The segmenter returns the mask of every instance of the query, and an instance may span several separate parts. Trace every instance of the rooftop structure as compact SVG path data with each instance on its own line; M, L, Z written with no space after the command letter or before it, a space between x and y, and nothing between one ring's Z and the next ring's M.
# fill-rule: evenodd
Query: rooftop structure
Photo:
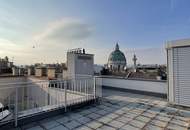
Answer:
M75 49L71 49L66 52L68 53L84 53L85 55L85 49L79 48L73 48Z
M167 52L167 57L168 71L168 75L169 81L168 79L169 87L169 95L168 95L170 103L178 104L186 106L190 106L190 81L189 83L190 75L190 60L189 62L190 56L190 39L184 39L186 40L181 40L169 41L166 46Z
M80 49L76 48L78 49L73 49L68 51L67 54L67 69L63 71L63 76L64 80L66 78L76 78L76 76L93 76L94 74L94 55L92 54L87 54L84 49Z
M177 47L185 47L190 46L190 39L178 39L180 40L175 40L167 41L165 48L166 47L168 49L174 48Z

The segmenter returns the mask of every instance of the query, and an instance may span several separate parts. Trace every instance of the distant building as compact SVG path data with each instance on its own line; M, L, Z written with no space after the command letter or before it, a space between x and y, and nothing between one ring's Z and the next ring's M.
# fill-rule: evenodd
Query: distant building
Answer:
M56 67L48 67L47 70L47 75L49 79L55 79L56 77Z
M124 53L120 51L118 43L117 43L115 47L115 50L112 52L111 53L109 56L108 61L108 66L107 64L108 69L114 72L117 72L124 71L124 70L126 66L126 59Z
M61 79L62 78L63 68L64 67L58 66L51 66L47 67L47 75L48 79L53 79L51 80L56 79Z
M102 70L103 70L103 66L95 64L94 67L94 74L99 75L100 75Z
M77 78L77 76L81 77L83 76L87 77L85 76L93 76L94 74L94 55L92 54L86 54L84 49L78 48L77 49L73 49L68 51L67 54L67 69L64 69L63 72L63 78Z
M13 76L18 76L19 74L19 68L18 67L14 67L13 66L12 71Z
M35 75L35 67L34 66L30 66L27 68L28 76Z
M15 76L24 76L25 72L25 69L21 67L14 66L13 68L12 66L12 75Z
M58 64L60 63L53 64L49 64L37 63L34 65L25 67L27 68L26 71L28 76L32 76L33 75L38 78L44 77L42 78L48 78L49 80L60 79L70 79L77 78L91 77L94 75L94 55L92 54L86 54L85 49L77 48L78 49L73 49L68 51L67 54L67 61L66 65L65 63ZM15 74L17 71L15 67L15 69Z
M0 74L7 73L11 73L13 65L13 62L9 62L9 58L7 56L4 58L0 58Z
M138 64L137 66L136 64L136 68L134 72L134 66L133 66L130 68L128 68L128 73L126 77L132 79L130 78L135 79L143 79L158 80L166 80L167 75L166 72L166 65L149 64L143 64L145 65Z
M40 67L36 67L35 70L35 76L38 77L43 77L47 76L47 68L44 66L38 66Z

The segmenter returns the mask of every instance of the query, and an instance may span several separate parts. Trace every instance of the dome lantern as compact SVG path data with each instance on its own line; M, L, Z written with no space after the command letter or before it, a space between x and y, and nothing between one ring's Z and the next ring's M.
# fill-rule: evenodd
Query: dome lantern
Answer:
M119 47L118 43L116 43L115 50L119 50Z

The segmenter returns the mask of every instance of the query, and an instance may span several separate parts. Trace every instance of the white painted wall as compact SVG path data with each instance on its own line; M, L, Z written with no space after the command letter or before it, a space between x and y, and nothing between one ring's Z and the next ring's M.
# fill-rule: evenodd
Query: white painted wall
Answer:
M102 85L104 86L108 86L116 88L123 88L125 89L136 90L150 92L163 94L167 94L167 82L152 81L136 80L132 80L117 78L111 77L109 78L97 77L102 79Z
M67 74L68 75L63 77L70 77L74 78L76 74L77 75L91 75L91 77L94 73L94 55L92 54L88 54L76 53L72 53L68 52L67 55L67 65L68 69L66 74L65 72L63 75Z

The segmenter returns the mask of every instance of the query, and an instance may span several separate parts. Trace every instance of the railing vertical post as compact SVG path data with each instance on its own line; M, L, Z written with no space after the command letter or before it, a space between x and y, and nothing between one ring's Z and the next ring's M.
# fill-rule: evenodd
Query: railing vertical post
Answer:
M8 108L10 112L10 110L11 99L11 95L9 95L8 100Z
M80 80L79 90L79 94L82 94L81 87L82 86L81 83L83 81ZM80 98L79 102L82 102L82 98Z
M85 91L85 102L87 99L87 82L85 78L85 89L84 87Z
M93 79L94 79L93 89L95 89L93 91L95 92L93 94L95 95L93 95L95 100L96 96L96 78L95 75Z
M51 87L51 83L48 83L47 86L48 91L47 89L48 93L48 105L51 105L51 101L50 92L49 88L50 89L49 87Z
M18 123L18 89L16 85L15 97L16 95L15 99L15 103L14 110L15 116L14 114L15 118L15 127L17 127Z
M64 83L64 92L65 100L64 98L65 102L65 113L67 110L67 81L66 80L62 83Z

